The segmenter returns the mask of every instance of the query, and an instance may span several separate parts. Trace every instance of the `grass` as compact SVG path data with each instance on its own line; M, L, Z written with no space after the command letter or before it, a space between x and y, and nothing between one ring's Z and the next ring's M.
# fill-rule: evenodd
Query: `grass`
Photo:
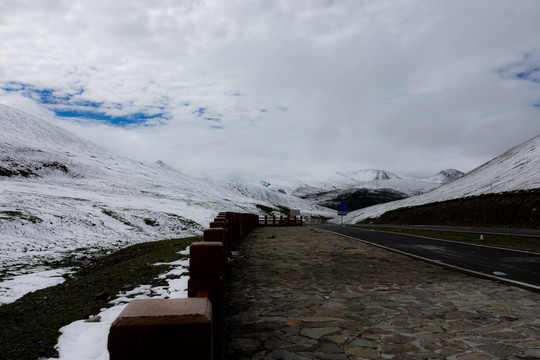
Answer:
M171 266L165 265L152 265L159 262L170 262L186 257L177 253L201 238L193 238L175 239L136 244L95 260L92 264L83 267L61 284L30 293L15 302L0 306L0 360L34 360L41 357L58 357L55 347L60 334L58 329L77 320L85 319L100 312L101 308L107 308L110 300L127 287L135 287L142 284L165 285L163 280L156 279L157 276L168 271Z
M531 251L540 253L540 238L536 237L512 235L501 235L470 232L441 231L435 230L416 229L393 227L375 226L363 225L354 225L354 227L406 234L421 236L439 239L450 240L477 244L502 247L514 249ZM482 234L483 239L479 239Z

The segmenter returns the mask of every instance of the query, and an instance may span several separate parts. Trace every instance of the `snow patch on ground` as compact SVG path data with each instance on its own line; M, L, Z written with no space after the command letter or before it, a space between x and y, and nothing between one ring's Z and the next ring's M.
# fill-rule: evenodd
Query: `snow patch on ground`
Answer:
M187 282L189 277L186 275L180 276L187 273L189 260L180 260L170 263L159 263L154 265L161 265L166 264L174 267L168 272L159 276L161 278L166 279L172 275L182 277L178 278L167 279L168 285L163 287L153 287L149 285L142 285L119 296L110 302L112 307L104 309L95 316L100 321L92 321L82 320L76 321L60 329L61 334L56 347L59 354L59 358L50 358L47 360L109 360L109 354L107 348L108 335L111 324L126 306L130 302L135 299L168 298L187 298ZM178 254L189 255L189 247Z
M0 282L0 304L12 302L22 297L27 293L35 291L44 288L56 285L65 281L64 275L70 274L70 269L64 268L62 269L56 269L39 271L35 273L9 277Z

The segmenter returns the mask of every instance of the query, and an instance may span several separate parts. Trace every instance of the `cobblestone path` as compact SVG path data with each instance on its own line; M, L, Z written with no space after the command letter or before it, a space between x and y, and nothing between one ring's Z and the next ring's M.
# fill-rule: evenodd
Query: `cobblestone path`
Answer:
M305 227L257 228L243 242L229 267L226 301L226 359L276 359L291 360L314 359L450 359L463 360L506 359L540 359L540 294L487 280L468 276L340 236Z

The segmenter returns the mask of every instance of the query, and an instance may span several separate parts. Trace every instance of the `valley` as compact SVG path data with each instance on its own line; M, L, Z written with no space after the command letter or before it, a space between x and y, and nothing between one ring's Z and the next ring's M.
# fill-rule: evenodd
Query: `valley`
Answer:
M427 178L417 178L384 170L370 169L321 174L317 176L292 178L282 174L278 176L238 175L227 177L196 176L184 173L162 161L147 163L120 156L50 123L0 104L0 257L1 263L0 302L8 302L23 294L14 284L21 276L43 273L54 268L60 268L67 272L95 258L138 243L199 235L219 211L248 212L267 215L287 214L292 209L299 210L304 217L340 222L341 218L336 217L337 203L348 203L350 212L343 220L347 223L392 221L457 223L453 217L465 214L466 203L458 200L472 196L506 193L522 190L533 191L540 188L540 137L536 137L466 174L449 168ZM512 217L502 212L500 203L488 211L488 205L473 206L467 214L468 225L482 224L512 226L538 226L518 214ZM452 210L436 209L431 204L450 200L457 201ZM390 210L405 209L421 205L426 206L423 211L392 213L379 217ZM528 211L539 208L535 197ZM490 218L492 223L475 219L481 215ZM61 272L54 272L58 282L63 281ZM38 289L43 281L36 276ZM29 286L27 292L37 287Z

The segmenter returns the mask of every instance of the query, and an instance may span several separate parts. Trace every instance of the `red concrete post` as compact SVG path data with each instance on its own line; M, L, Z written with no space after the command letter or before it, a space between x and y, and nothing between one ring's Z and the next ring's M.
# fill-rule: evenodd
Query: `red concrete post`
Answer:
M135 300L128 304L111 325L109 332L107 345L111 360L156 359L164 360L175 359L191 359L212 360L213 333L212 314L212 306L209 300L205 298L195 298L191 299L155 299Z
M209 227L212 228L224 228L225 226L225 222L223 221L212 221L214 222L210 222Z
M222 276L224 272L224 262L225 256L222 242L197 242L190 245L190 264L189 273L191 278L217 278Z
M210 242L204 241L191 244L190 249L190 278L188 281L188 298L197 297L200 292L205 292L209 294L209 298L212 304L213 312L213 319L214 359L223 359L224 321L224 290L225 256L224 246L222 242ZM206 230L223 230L221 229L205 229L205 241L206 239Z
M211 229L206 229L203 231L204 237L204 242L220 242L223 244L225 253L226 254L228 250L229 245L229 241L225 235L225 232L223 228L209 228Z

